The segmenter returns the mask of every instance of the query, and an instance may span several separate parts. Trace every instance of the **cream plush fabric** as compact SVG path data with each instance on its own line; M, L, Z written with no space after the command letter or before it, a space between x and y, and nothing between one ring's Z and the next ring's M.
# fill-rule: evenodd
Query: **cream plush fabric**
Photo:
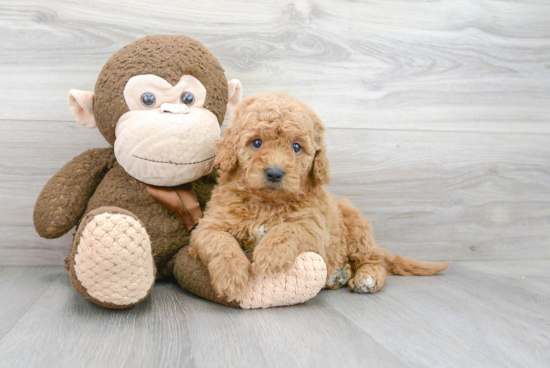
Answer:
M118 162L131 176L147 184L159 186L175 186L191 182L211 172L214 162L216 141L220 138L221 129L215 117L209 110L191 107L188 113L161 113L159 109L130 111L122 115L116 126L116 140L114 146L114 152Z
M302 303L314 297L322 289L325 284L327 276L327 270L325 262L321 256L312 252L307 252L299 255L296 260L294 267L287 271L274 277L261 276L256 274L252 282L252 287L248 294L238 300L240 307L244 309L253 309L266 308L278 306L287 306Z
M89 295L102 302L123 305L133 304L146 297L154 282L155 276L150 238L142 225L134 217L123 214L100 213L92 218L86 225L82 233L74 259L76 276Z

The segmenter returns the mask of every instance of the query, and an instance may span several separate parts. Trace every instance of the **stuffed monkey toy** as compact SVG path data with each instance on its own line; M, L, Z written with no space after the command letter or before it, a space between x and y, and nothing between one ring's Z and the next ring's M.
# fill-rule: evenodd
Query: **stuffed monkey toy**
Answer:
M71 90L68 96L69 108L78 123L88 128L97 128L112 147L88 150L71 160L50 179L38 197L34 212L34 224L39 235L45 238L58 238L76 226L71 254L65 261L72 285L79 294L96 304L109 308L122 309L136 305L148 297L156 280L173 276L187 290L206 299L239 308L259 308L300 303L316 295L326 280L326 266L319 255L307 253L298 258L294 268L274 279L255 275L252 290L241 300L229 301L218 297L212 288L207 268L189 255L188 249L190 230L198 223L216 181L216 173L213 167L215 148L224 118L241 99L241 83L237 80L227 81L222 67L210 51L198 41L185 36L148 36L126 46L111 57L101 71L93 92Z

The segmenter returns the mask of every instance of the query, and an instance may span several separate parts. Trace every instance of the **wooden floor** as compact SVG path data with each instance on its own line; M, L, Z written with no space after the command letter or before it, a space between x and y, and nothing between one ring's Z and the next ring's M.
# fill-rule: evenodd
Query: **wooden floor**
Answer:
M0 273L0 367L293 367L389 367L412 366L549 367L550 360L550 261L502 261L498 262L456 262L442 275L431 277L391 277L383 291L372 295L353 294L346 289L322 292L304 305L251 311L237 310L208 302L191 295L169 282L158 284L147 301L129 310L107 310L86 301L71 288L67 272L62 267L1 267Z

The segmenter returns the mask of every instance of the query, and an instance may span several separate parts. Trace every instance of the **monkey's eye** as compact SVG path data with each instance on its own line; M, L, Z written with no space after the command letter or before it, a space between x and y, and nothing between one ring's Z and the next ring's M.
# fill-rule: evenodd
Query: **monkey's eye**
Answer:
M300 144L296 142L294 143L293 143L292 147L295 153L298 154L302 151L302 148Z
M149 92L144 92L141 97L141 101L146 107L150 107L154 105L156 101L156 98L154 94Z
M258 139L253 140L251 143L252 147L257 150L260 148L261 148L262 144L263 143L261 139L258 138Z
M194 97L192 93L188 92L184 92L181 96L181 102L189 106L193 104L194 100Z

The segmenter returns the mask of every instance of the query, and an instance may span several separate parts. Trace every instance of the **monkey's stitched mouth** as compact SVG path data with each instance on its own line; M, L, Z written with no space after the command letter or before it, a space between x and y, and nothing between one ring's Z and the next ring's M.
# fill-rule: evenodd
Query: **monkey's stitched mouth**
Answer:
M133 157L147 161L152 162L159 163L177 165L175 166L186 165L192 165L202 163L211 160L215 158L215 155L206 159L199 161L187 163L179 163L170 161L166 161L154 160L141 157L136 155L132 155Z

